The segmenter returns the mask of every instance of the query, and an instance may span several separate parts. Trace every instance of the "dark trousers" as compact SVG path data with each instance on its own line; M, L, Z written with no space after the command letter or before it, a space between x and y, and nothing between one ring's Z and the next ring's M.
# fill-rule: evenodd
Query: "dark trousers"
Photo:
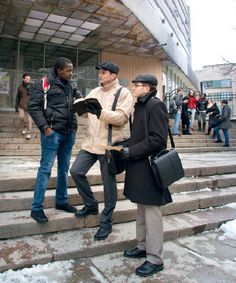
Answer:
M82 149L79 153L70 170L71 175L84 202L85 206L92 208L96 208L98 205L98 203L94 196L88 181L86 175L89 170L94 164L98 160L100 164L100 169L102 177L104 188L104 200L105 206L101 214L100 223L101 227L111 226L113 222L113 211L114 211L117 199L117 191L116 176L112 174L108 171L108 166L107 161L105 155L99 155L88 152Z

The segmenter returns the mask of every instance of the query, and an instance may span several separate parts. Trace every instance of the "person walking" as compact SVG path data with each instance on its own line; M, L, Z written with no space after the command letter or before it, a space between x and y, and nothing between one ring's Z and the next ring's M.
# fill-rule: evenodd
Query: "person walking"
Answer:
M75 141L77 126L77 115L72 109L74 98L80 97L81 93L72 85L73 65L69 58L59 57L56 61L47 78L48 90L45 96L42 81L38 82L31 94L28 106L28 110L34 121L41 133L41 159L34 190L34 197L32 205L31 216L34 220L40 223L47 222L49 218L44 214L43 207L44 197L50 177L52 167L56 157L58 162L56 195L55 208L59 210L63 210L70 213L73 213L77 210L68 203L67 189L68 173L72 149Z
M21 124L23 127L22 134L26 136L26 139L31 139L32 121L32 119L27 110L27 107L30 95L31 89L31 79L30 75L26 74L23 74L23 79L22 84L18 87L15 102L15 110L18 114L19 119Z
M228 102L227 100L223 100L221 101L222 109L221 114L219 118L219 124L214 128L214 132L216 137L217 138L216 143L222 143L222 141L220 133L219 134L220 129L222 130L224 135L225 141L224 147L228 147L230 146L229 139L229 135L228 131L230 127L231 124L230 121L231 110L228 104Z
M198 99L196 98L194 93L193 90L190 90L188 96L188 111L191 112L190 124L189 127L193 130L194 130L193 126L195 117L196 110Z
M137 100L135 106L131 136L126 147L122 150L121 154L123 158L127 159L127 165L125 177L124 194L130 201L137 204L136 232L137 244L134 248L124 250L124 256L130 258L146 258L143 264L136 269L136 274L145 277L150 276L164 269L163 258L163 222L161 210L161 206L173 201L168 188L162 189L158 187L149 163L149 156L156 154L167 147L168 127L168 115L166 107L163 102L156 97L157 78L150 74L144 74L136 77L133 81L133 95Z
M98 203L94 196L86 176L87 172L98 159L104 186L104 201L105 205L100 216L100 227L94 236L94 240L104 240L112 232L113 216L113 212L115 208L117 199L117 191L116 176L109 172L107 159L105 155L105 148L101 145L107 145L108 141L108 125L112 124L112 143L122 139L125 125L127 123L133 108L133 98L129 90L119 84L118 78L119 66L112 62L102 62L95 67L99 70L98 78L99 76L100 86L94 89L88 94L86 98L97 98L102 108L95 108L91 106L87 108L88 114L88 129L80 151L70 170L71 175L82 198L84 203L84 207L76 212L75 216L79 218L98 214ZM120 88L121 90L114 112L112 106L115 96Z
M216 121L218 121L218 118L217 118L220 113L220 111L216 103L214 103L212 99L209 98L207 101L207 108L206 112L208 116L209 114L208 123L208 130L206 135L210 135L211 129L214 128L213 126ZM213 132L213 136L215 139L215 135Z
M198 115L198 131L205 131L206 123L206 115L207 105L206 94L204 93L202 93L197 103L197 107L196 107Z
M176 112L174 117L173 134L174 135L181 135L179 131L179 124L181 116L182 106L183 90L182 88L178 88L176 93L173 97L174 103L175 101L176 108Z

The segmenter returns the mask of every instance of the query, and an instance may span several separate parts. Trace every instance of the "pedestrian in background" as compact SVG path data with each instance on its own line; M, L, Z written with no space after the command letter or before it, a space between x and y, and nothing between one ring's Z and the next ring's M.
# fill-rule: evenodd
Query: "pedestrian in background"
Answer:
M48 90L45 98L42 80L36 85L31 95L28 106L28 110L34 121L41 133L41 159L34 190L34 197L31 212L31 217L36 221L40 223L47 222L49 218L44 214L43 205L45 192L47 188L55 158L57 157L57 182L56 193L55 208L59 210L63 210L70 213L74 213L77 209L68 203L67 187L68 179L68 173L72 149L75 141L77 126L77 115L73 110L73 101L81 95L79 91L75 89L72 83L73 69L73 64L69 58L59 57L56 61L47 78L48 86Z
M190 90L188 96L188 111L191 112L191 115L189 129L190 127L193 131L194 130L193 126L195 118L196 109L198 100L195 96L195 92L194 94L193 90Z
M182 88L178 88L176 94L175 93L172 99L174 100L176 107L176 112L174 117L173 134L174 135L181 135L179 131L179 125L181 117L182 106L183 90Z
M209 98L207 101L207 108L206 112L208 116L208 128L207 135L210 135L211 129L215 127L212 126L218 121L218 118L217 118L220 113L220 111L216 103L214 103L212 99ZM215 137L215 133L213 133L213 137Z
M219 134L220 129L222 130L224 135L225 141L224 147L228 147L230 146L229 139L229 135L228 131L231 125L230 120L231 110L228 104L228 101L226 100L222 100L221 103L222 108L220 117L219 118L219 123L214 129L215 134L217 139L216 142L217 143L222 143L222 141L220 133Z
M202 93L197 103L197 107L198 121L198 131L205 131L206 123L206 116L207 104L206 94L204 93Z
M127 146L121 153L123 158L127 159L127 167L125 176L124 195L132 202L137 204L136 232L137 244L134 248L125 250L123 256L131 258L146 258L146 261L136 269L136 274L145 277L150 276L164 269L162 250L163 252L163 222L161 210L161 206L173 201L168 188L163 190L158 187L149 164L149 156L156 154L167 147L168 127L168 115L166 107L163 102L156 97L157 78L150 74L144 74L136 77L133 81L133 96L138 99L135 105L134 116L130 139Z
M27 107L30 95L31 89L31 79L30 75L26 74L23 74L23 80L20 86L18 87L16 96L15 105L15 110L18 114L20 122L23 128L22 133L22 134L26 136L26 139L30 139L31 137L32 123L32 119L30 115L27 110Z
M84 203L84 207L76 212L75 216L79 218L99 214L98 203L94 196L86 176L87 172L94 164L98 160L100 164L100 169L104 187L104 201L105 205L100 217L100 227L94 236L94 241L105 240L112 231L113 217L113 212L115 208L117 200L117 190L116 175L111 173L108 168L108 164L104 147L108 142L108 134L109 124L112 124L112 143L121 140L124 136L124 128L128 121L133 108L133 99L129 90L119 84L118 78L119 66L112 62L102 62L95 67L99 70L98 78L99 76L100 86L94 89L88 94L86 98L96 98L101 105L101 108L87 107L88 115L88 126L86 136L83 142L81 151L79 153L70 170L71 175L75 183L79 193L82 198ZM121 88L121 91L114 111L111 109L116 95Z
M185 135L191 135L190 130L189 132L189 127L190 123L191 113L188 109L188 96L187 96L183 98L182 109L181 115L182 125L182 134Z

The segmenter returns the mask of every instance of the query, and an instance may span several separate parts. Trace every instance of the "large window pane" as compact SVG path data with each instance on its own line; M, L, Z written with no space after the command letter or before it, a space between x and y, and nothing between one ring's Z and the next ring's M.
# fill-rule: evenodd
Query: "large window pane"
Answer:
M14 97L16 90L16 72L17 58L18 42L17 40L0 37L0 105L2 108L6 108L13 107L14 105Z

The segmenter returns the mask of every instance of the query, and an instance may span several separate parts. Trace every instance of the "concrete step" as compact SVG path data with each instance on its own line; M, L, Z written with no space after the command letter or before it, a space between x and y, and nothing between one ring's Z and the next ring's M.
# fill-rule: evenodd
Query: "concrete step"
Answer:
M15 269L22 268L37 264L42 264L54 261L74 259L101 255L116 252L120 252L127 248L131 248L136 244L135 221L118 224L113 225L113 231L106 240L97 242L92 239L98 228L92 228L76 229L72 230L47 234L42 234L0 241L0 253L1 257L0 266L0 272L10 269ZM222 223L236 218L236 210L229 206L200 210L181 214L169 215L163 217L164 227L164 241L171 240L184 236L188 236L218 228Z
M99 225L99 216L89 216L85 218L78 219L72 214L56 210L53 208L49 208L44 210L49 219L49 223L40 224L36 223L30 216L30 210L15 211L9 212L2 212L0 215L0 239L7 239L29 235L54 232L87 227L94 227ZM173 194L173 203L167 205L162 207L163 216L172 214L183 213L194 210L224 205L232 202L236 202L236 187L230 187L220 190L206 190L184 194L179 193ZM136 213L136 205L127 200L118 200L114 215L114 223L121 223L134 220ZM102 211L104 204L100 202L99 207L99 211ZM79 209L83 206L76 206Z
M24 158L24 164L20 164L21 157L15 157L16 161L16 164L12 164L14 161L12 157L6 157L6 160L4 160L5 167L7 168L6 170L2 169L0 181L0 192L7 192L24 191L33 190L37 173L37 169L39 165L39 158L35 161L35 157L30 157ZM212 162L209 163L200 161L201 165L198 161L195 166L188 163L184 164L185 177L194 177L191 186L197 186L193 184L200 178L198 177L219 175L235 173L236 171L236 165L233 160L229 164L220 162L220 159L214 159L215 165L216 166L212 167ZM98 163L96 163L91 169L88 173L87 177L89 182L91 186L96 185L103 185ZM48 186L48 188L56 188L56 164L53 168L52 173ZM172 187L181 189L184 185L185 180L192 180L184 178L171 186ZM76 187L71 176L69 176L68 181L68 187L71 188ZM117 182L119 183L124 181L124 173L116 176ZM233 185L233 181L227 185L228 186ZM208 154L209 158L211 158L212 154ZM211 184L209 182L208 186L211 188ZM230 153L230 157L235 155ZM219 187L219 181L216 181ZM183 164L187 161L183 160ZM200 184L199 188L203 188Z
M217 189L224 188L232 186L236 186L236 173L231 174L223 175L217 175L202 177L197 178L193 177L184 178L170 186L170 193L181 193L201 190L204 189ZM31 206L33 198L33 191L24 191L4 192L4 188L0 188L0 212L13 211L18 211L27 209L31 209ZM70 205L82 205L83 203L81 198L78 193L76 188L68 188L68 197ZM48 189L45 195L44 208L50 208L55 207L55 189ZM100 202L104 202L103 193L103 185L97 186L92 186L95 198ZM117 183L118 191L118 199L120 200L124 199L123 192L123 183ZM31 190L34 188L30 188Z
M179 153L187 153L206 152L218 152L235 151L236 149L236 145L232 145L229 147L225 147L221 146L224 144L212 144L208 146L204 146L192 147L188 144L187 147L183 147L180 145L176 146L176 150L177 149ZM36 149L25 150L19 149L4 149L0 150L0 156L41 156L41 149ZM80 149L74 148L72 151L72 155L74 156L78 154L79 150Z

